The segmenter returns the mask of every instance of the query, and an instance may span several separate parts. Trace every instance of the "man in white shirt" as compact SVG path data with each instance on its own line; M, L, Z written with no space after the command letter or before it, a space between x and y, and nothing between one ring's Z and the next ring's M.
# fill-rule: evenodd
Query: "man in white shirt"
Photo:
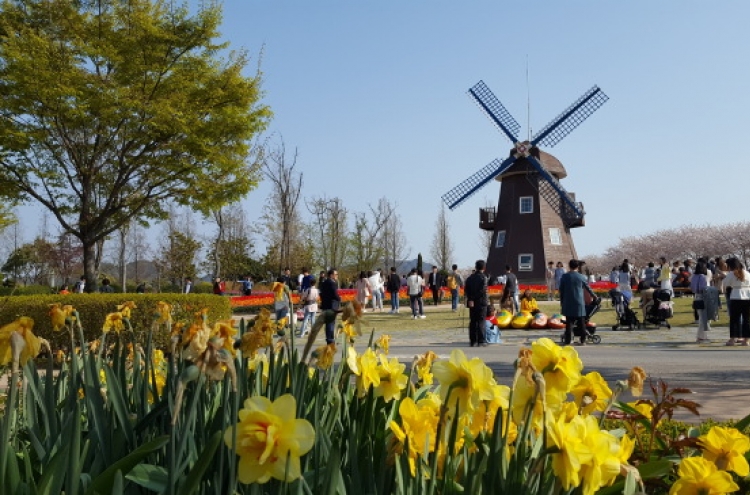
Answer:
M409 277L407 277L407 288L413 315L413 319L421 318L425 318L423 311L423 305L422 294L424 287L424 279L418 275L416 268L411 270Z

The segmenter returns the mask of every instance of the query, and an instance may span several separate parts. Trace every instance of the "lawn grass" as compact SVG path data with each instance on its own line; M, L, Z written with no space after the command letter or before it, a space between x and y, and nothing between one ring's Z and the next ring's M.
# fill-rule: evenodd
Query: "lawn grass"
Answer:
M450 329L463 330L468 327L468 310L462 307L458 312L452 312L449 305L445 304L436 308L432 306L426 306L425 314L427 318L414 320L408 307L401 307L401 313L395 315L389 313L387 308L382 312L366 312L363 330L368 332L373 328L379 333L387 333L406 332L416 330L445 330ZM673 299L674 307L674 317L669 320L670 325L680 327L693 325L694 320L691 297L681 297ZM616 322L616 315L609 300L604 299L601 310L591 319L600 327L610 327ZM539 301L540 310L549 315L560 311L559 302ZM719 322L712 322L712 327L727 326L728 322L726 312L722 310ZM632 306L636 311L639 320L643 321L643 314L638 308L638 297Z

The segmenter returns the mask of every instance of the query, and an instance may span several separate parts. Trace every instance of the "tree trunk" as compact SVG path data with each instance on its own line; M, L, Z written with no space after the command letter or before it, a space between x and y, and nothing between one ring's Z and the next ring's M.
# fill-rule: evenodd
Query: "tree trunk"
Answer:
M85 292L90 293L97 291L96 262L97 252L97 245L96 241L81 239L83 250L83 262L85 281Z
M120 239L120 243L118 256L119 258L120 278L122 290L123 293L127 292L127 274L126 251L126 245L127 229L119 229Z

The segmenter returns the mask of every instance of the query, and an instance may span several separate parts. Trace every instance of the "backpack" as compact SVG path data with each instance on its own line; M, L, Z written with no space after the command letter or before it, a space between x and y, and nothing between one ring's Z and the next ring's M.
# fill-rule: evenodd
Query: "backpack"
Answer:
M446 285L449 289L453 290L457 288L457 283L455 277L451 275L449 275L446 281Z

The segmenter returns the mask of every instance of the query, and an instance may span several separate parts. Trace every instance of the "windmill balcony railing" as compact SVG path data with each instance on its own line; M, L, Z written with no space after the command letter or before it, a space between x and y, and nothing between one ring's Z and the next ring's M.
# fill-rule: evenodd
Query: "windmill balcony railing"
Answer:
M480 218L479 223L480 229L487 230L494 230L495 221L496 217L496 207L486 207L484 208L480 208L479 213Z

